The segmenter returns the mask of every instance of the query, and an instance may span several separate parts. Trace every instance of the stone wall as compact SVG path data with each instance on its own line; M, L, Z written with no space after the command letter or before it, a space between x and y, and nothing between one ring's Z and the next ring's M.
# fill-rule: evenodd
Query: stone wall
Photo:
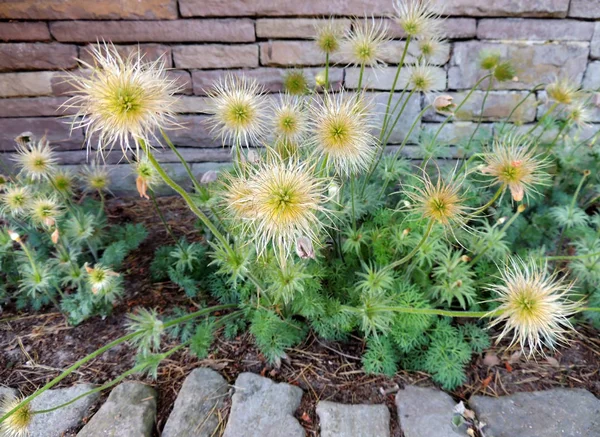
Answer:
M212 140L204 124L206 104L205 90L228 69L255 77L272 93L281 91L285 67L302 68L312 80L324 61L311 42L314 21L332 14L349 27L349 16L369 14L385 17L393 13L392 0L1 0L0 5L0 158L6 161L14 147L13 138L24 130L46 135L60 152L61 161L66 165L82 165L86 159L81 131L70 133L65 121L57 116L57 107L66 100L70 90L61 77L61 71L80 68L75 58L89 59L88 45L102 39L114 42L124 54L139 46L151 60L164 53L172 74L182 86L181 120L188 128L173 133L173 139L197 174L217 163L229 161L229 153ZM518 80L495 85L483 115L484 128L493 131L495 123L503 119L533 86L557 76L567 76L587 87L600 88L600 0L434 0L444 5L450 50L437 60L440 76L449 92L459 100L478 81L477 56L481 49L493 49L511 58L518 70ZM365 77L377 101L383 101L382 92L389 90L403 44L401 30L390 20L393 37L387 61L391 65L376 75L367 70ZM485 90L480 89L452 123L445 127L441 137L450 143L472 131ZM542 92L527 100L513 115L513 120L528 126L539 117L544 96ZM399 143L424 104L424 97L415 98L407 106L408 113L391 138L391 143ZM352 68L334 68L332 74L333 82L351 89L357 86L357 70ZM115 166L118 183L127 173L126 166L117 166L121 157L115 153L108 156L107 163ZM427 112L420 122L424 130L433 130L442 118ZM176 175L181 172L172 154L164 152L160 157ZM600 123L599 109L594 115L594 122Z

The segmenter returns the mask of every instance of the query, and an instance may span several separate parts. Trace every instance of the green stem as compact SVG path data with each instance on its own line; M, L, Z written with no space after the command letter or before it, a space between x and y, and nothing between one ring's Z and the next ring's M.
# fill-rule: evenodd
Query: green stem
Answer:
M579 183L573 197L570 207L571 211L573 211L575 207L577 200L578 197L583 186L584 182L586 179L591 173L587 171L584 171L583 174L582 178Z
M512 117L514 113L519 107L525 103L525 102L530 96L535 94L539 88L544 86L543 82L542 84L538 84L528 92L526 96L514 107L506 118L497 136L499 137L503 134L505 126L506 126ZM511 131L514 126L514 123L512 127L511 125Z
M358 85L357 87L359 94L362 90L362 85L364 73L365 65L364 63L361 63L359 75ZM357 97L358 99L358 96Z
M564 123L559 130L551 144L548 147L548 153L553 148L563 132L566 128L568 125L567 121L566 123L565 121ZM544 132L543 130L542 132L536 141L539 141L539 137L540 139Z
M165 141L170 148L175 154L183 165L196 191L199 192L200 188L199 184L197 180L194 176L189 166L183 157L179 152L170 139L164 130L161 127L160 131Z
M558 105L558 102L554 102L550 107L542 116L535 125L526 132L525 136L529 136L548 116L550 114L555 110Z
M504 234L508 228L519 216L525 209L524 205L519 205L515 214L506 222L501 230L501 234ZM481 252L477 254L474 259L471 260L470 265L471 266L475 265L476 262L493 246L493 242L488 242L488 243Z
M356 231L356 227L355 206L355 185L354 180L355 178L351 176L350 179L350 185L351 205L352 223L352 227L354 231Z
M466 149L468 150L471 143L483 120L483 116L486 102L493 84L493 77L490 77L490 79L483 99L477 124L470 137L467 144Z
M325 85L324 89L327 90L329 89L329 63L330 61L329 56L329 52L326 53L325 70Z
M375 306L368 309L373 312L396 312L410 314L431 315L435 315L447 317L481 318L487 317L490 318L496 317L502 313L500 310L492 311L458 311L429 308L415 308L391 306ZM353 312L361 312L360 308L345 306L344 309Z
M401 259L394 262L386 266L383 270L391 270L409 261L418 251L427 240L432 230L434 223L434 219L430 219L425 232L419 243L416 245L410 253Z
M474 215L477 215L483 212L488 208L493 205L500 196L505 189L506 188L505 184L502 184L491 199L486 204L479 208L474 212Z
M154 192L150 189L150 198L161 221L167 232L172 239L182 252L185 252L179 241L175 236L172 231L170 227L166 221L158 204Z

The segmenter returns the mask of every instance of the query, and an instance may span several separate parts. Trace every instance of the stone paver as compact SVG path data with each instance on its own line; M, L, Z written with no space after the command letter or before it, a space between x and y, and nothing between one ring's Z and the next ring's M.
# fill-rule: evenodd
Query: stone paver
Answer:
M151 437L156 416L156 393L153 388L137 382L125 382L113 389L104 405L100 409L77 435L79 437Z
M325 401L318 403L316 410L320 420L321 433L321 437L390 437L390 414L388 408L384 405L347 405Z
M452 419L454 414L453 410L456 404L449 395L437 389L409 386L398 392L395 400L398 412L399 421L405 437L450 437L465 436L452 425Z
M224 378L216 372L210 369L203 368L192 371L185 381L175 402L173 409L163 430L162 437L212 437L219 423L218 412L228 391L228 385Z
M305 433L301 424L292 416L300 404L303 392L300 388L284 383L276 383L266 378L250 373L241 373L235 383L235 393L232 400L232 405L228 423L223 437L304 437Z
M469 400L469 404L474 410L479 420L487 424L486 435L497 437L600 437L600 400L586 390L580 389L564 389L560 388L546 391L515 394L498 398L479 396L474 396Z
M72 404L52 412L35 415L29 428L29 435L32 437L62 437L67 430L81 425L82 420L88 415L90 408L98 398L99 394L95 393L84 397ZM38 411L52 408L67 402L80 395L92 390L94 386L90 384L79 384L68 388L49 390L43 393L32 401L31 406L34 411Z

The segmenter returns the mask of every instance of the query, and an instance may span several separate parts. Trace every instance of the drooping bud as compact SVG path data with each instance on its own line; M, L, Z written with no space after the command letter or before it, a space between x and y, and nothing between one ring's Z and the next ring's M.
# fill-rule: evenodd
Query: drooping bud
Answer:
M58 228L55 228L54 232L51 235L51 241L54 243L52 244L57 244L59 240L60 235L59 232Z
M462 255L461 257L461 261L465 262L466 263L471 261L471 258L467 255Z
M20 235L16 232L10 230L9 229L8 234L12 241L19 242L21 241Z
M452 113L454 109L457 105L453 103L453 97L449 95L439 95L434 99L433 106L437 113L438 112L444 114Z
M504 224L506 222L507 218L505 215L504 217L502 217L497 220L497 224L500 225Z
M408 235L410 232L410 228L405 228L402 233L403 238L404 237L408 236Z
M138 176L136 180L136 187L139 194L141 198L150 199L150 198L147 193L148 186L146 181L143 177L139 176Z
M213 170L209 170L202 175L200 182L203 184L208 184L216 181L218 176L218 175L217 171Z
M311 240L307 237L303 236L296 239L296 252L301 259L316 259L313 244Z

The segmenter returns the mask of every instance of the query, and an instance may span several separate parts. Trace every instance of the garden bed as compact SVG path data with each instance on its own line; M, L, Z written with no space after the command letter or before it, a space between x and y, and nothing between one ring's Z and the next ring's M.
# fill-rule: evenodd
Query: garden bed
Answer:
M108 202L109 219L116 223L129 222L144 223L150 235L139 248L129 256L124 267L126 290L124 297L115 307L112 315L103 319L94 317L76 326L70 326L62 315L49 308L39 313L16 314L9 308L0 316L0 383L18 388L25 394L30 394L82 357L125 333L125 316L135 307L156 308L160 315L178 305L192 311L197 303L189 299L172 282L152 283L148 269L156 248L172 242L147 200L113 199ZM208 359L199 360L187 352L177 352L160 365L158 380L145 382L155 385L159 392L158 429L164 425L183 380L193 368L201 366L216 368L231 384L241 372L249 371L300 386L306 392L297 415L309 435L315 435L318 427L314 406L318 400L330 400L345 403L385 403L394 410L393 394L397 388L408 384L433 385L427 374L401 371L393 378L365 374L360 361L365 345L357 336L346 343L326 342L311 335L301 344L290 350L279 368L269 365L254 345L251 335L246 333L230 341L218 335ZM578 325L578 334L569 345L547 359L541 358L527 362L501 345L473 358L467 369L467 383L451 393L458 400L467 399L474 394L500 396L522 391L542 390L561 386L585 388L600 398L600 337L598 332L584 325ZM100 384L116 377L135 365L135 349L127 345L120 345L82 367L60 383L64 386L72 385L76 380ZM201 240L201 233L195 226L195 217L178 197L162 197L159 202L170 225L178 236L185 235L191 241ZM401 435L398 425L393 423L393 436Z

